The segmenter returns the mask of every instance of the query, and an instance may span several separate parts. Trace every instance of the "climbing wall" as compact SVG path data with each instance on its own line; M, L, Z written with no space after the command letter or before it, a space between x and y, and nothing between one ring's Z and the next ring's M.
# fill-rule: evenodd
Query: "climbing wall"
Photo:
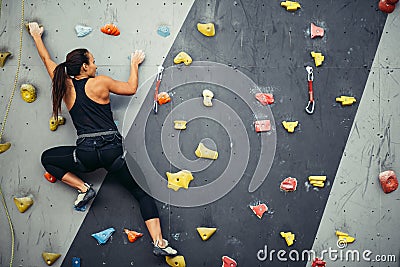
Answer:
M93 1L62 2L25 1L25 20L37 19L46 27L45 42L57 61L61 62L67 52L76 47L87 47L94 54L99 73L123 80L128 76L129 53L134 49L145 49L146 60L140 70L140 88L134 97L112 97L115 119L124 136L128 164L137 181L157 199L164 235L185 259L187 266L221 266L221 258L226 255L236 260L239 266L306 266L307 260L290 260L287 254L292 250L301 251L313 249L319 253L324 249L338 249L336 230L357 238L354 244L348 244L347 249L370 249L375 254L399 254L398 235L390 236L398 220L398 190L385 196L377 179L379 172L391 168L399 173L399 167L395 160L398 106L395 89L397 60L388 55L396 50L394 44L398 37L395 31L399 15L397 9L389 18L377 9L377 1L302 1L300 10L289 12L276 1L243 0L239 1ZM61 257L53 266L71 266L73 257L81 258L81 266L166 266L165 259L152 256L152 245L135 200L114 181L102 181L103 171L83 176L99 190L96 199L86 212L76 212L72 207L75 191L60 183L50 184L41 176L40 155L44 149L57 145L74 143L75 134L68 114L64 112L67 122L54 132L49 131L50 103L50 82L28 35L24 30L22 62L19 83L32 83L39 89L37 101L27 104L17 94L11 108L3 141L12 142L10 150L0 155L1 170L0 181L15 229L15 266L43 266L42 251L60 253ZM3 1L1 13L1 46L14 53L0 73L1 110L4 114L17 66L20 3ZM165 70L159 91L168 92L173 101L159 107L157 115L152 110L157 66L163 63ZM191 171L194 178L187 189L181 188L176 191L167 186L166 172L175 173L183 169ZM310 116L304 110L309 100L306 65L313 67L315 110ZM24 213L18 212L11 198L31 195L35 203ZM216 160L198 158L194 152L200 142L219 153ZM110 227L116 230L106 244L100 245L90 235ZM115 22L121 30L121 37L103 35L98 29L108 22ZM0 266L8 266L11 252L11 242L0 242ZM199 23L214 22L216 35L212 37L203 36L195 27ZM0 233L4 240L11 240L5 211L1 209ZM288 177L297 178L297 191L287 192L280 189L281 182ZM77 38L74 29L76 23L91 26L95 30L85 37ZM208 241L202 241L196 227L214 227L218 229ZM264 106L254 97L258 93L273 93L275 104ZM174 64L174 58L183 50L194 60L190 65ZM125 227L145 234L132 245L123 232ZM271 130L257 134L253 123L258 120L270 120ZM354 96L357 101L349 106L343 106L334 100L341 95ZM366 266L366 262L332 261L327 266ZM311 22L323 28L325 35L311 40ZM322 188L309 183L308 176L327 176ZM325 59L321 66L316 67L310 51L323 53ZM212 107L203 105L203 90L213 91ZM259 219L250 207L264 204L269 208ZM294 245L288 247L280 232L295 233ZM168 26L172 34L165 38L155 32L160 25ZM186 130L173 129L173 120L187 120ZM299 123L290 134L282 125L283 121ZM368 266L399 266L394 262L368 264ZM286 250L286 261L277 258L278 250ZM270 250L276 251L270 260Z

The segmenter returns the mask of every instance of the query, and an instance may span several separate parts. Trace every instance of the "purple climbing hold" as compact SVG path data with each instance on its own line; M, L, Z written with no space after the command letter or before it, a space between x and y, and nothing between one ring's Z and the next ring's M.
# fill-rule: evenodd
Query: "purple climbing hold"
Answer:
M100 244L105 244L111 236L115 230L116 229L112 228L113 227L109 228L100 232L92 234L91 236L95 238L98 242Z

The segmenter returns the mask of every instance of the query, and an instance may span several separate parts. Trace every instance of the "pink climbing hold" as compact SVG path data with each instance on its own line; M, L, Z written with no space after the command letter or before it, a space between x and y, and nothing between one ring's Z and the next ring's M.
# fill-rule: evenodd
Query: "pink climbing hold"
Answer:
M256 95L255 96L258 101L263 105L273 104L274 102L274 98L272 94L266 93L256 93Z
M324 29L315 25L316 24L311 23L311 38L319 37L323 37L324 35Z
M285 179L281 182L280 189L285 191L287 192L291 192L296 190L297 186L297 179L295 178L289 177Z
M261 204L260 204L256 206L254 206L250 205L250 207L256 215L257 217L261 219L263 215L267 210L268 212L268 208L265 203L264 205L263 203Z
M261 120L259 121L255 121L255 131L257 132L261 132L270 131L271 129L271 125L270 120Z
M222 259L223 264L222 267L236 267L237 265L236 261L233 259L227 256L223 256Z
M379 175L379 179L383 190L386 194L394 191L397 189L399 184L395 172L391 170L386 170L388 171L381 172Z

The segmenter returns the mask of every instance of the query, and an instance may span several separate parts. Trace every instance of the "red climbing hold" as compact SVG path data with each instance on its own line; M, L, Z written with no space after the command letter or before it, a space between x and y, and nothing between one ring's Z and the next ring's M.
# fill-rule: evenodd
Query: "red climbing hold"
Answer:
M385 1L389 4L393 4L392 5L396 4L399 0L387 0Z
M52 183L55 183L57 179L52 175L50 173L46 172L45 171L44 176L46 179L47 180Z
M223 256L222 259L223 264L222 267L236 267L237 265L236 261L233 259L227 256Z
M270 131L271 127L270 120L261 120L259 121L255 121L255 131L258 132Z
M266 204L260 204L256 206L251 206L250 204L250 207L257 216L257 217L261 219L261 218L266 211L268 211L268 206L267 208Z
M281 182L280 189L285 191L287 192L291 192L296 190L297 186L297 179L295 178L289 177L285 179Z
M379 175L379 179L383 190L385 193L389 193L395 191L398 187L398 180L394 171L390 170L382 172Z
M128 236L128 240L132 243L136 241L139 238L143 236L143 234L141 233L139 233L135 231L127 229L124 229L124 231L127 235Z
M256 93L256 95L255 96L258 101L263 105L273 104L274 102L274 98L272 94L266 93Z
M391 13L393 12L395 8L395 4L388 3L390 2L386 0L380 0L378 6L381 11L385 13Z
M312 263L312 267L324 267L326 266L326 262L321 259L317 258L315 258Z

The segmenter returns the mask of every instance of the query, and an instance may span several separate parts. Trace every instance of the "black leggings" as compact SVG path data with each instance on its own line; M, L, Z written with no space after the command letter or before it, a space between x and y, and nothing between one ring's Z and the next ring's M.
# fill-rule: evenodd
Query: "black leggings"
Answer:
M100 168L105 168L108 172L105 179L115 179L131 193L139 203L142 216L145 221L154 218L159 218L158 211L154 199L141 189L139 185L134 180L125 162L117 169L111 167L116 159L120 158L123 152L122 145L120 141L120 137L112 135L112 136L102 137L104 136L78 139L77 146L65 146L55 147L47 150L42 153L41 161L45 169L59 180L68 172L76 173L77 172L90 172ZM77 158L79 163L74 159L74 155Z

